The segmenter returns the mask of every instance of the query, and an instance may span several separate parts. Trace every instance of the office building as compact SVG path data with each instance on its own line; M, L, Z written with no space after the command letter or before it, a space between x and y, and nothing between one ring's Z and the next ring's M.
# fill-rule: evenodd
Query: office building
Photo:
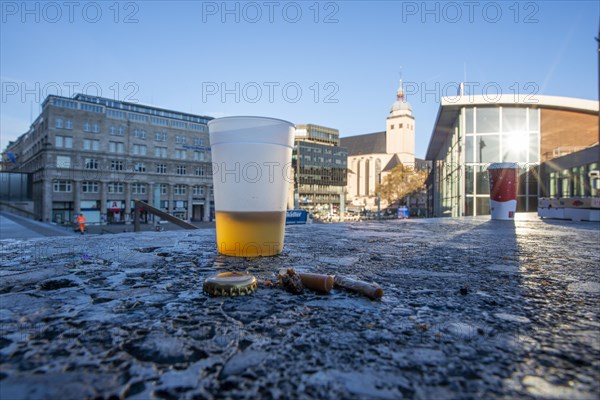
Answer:
M8 171L30 173L32 187L33 213L38 220L66 223L73 221L75 214L84 213L89 223L109 223L130 222L134 209L134 198L144 201L185 220L209 220L214 210L212 191L211 160L207 126L210 117L196 115L99 97L77 94L71 98L49 95L43 103L41 112L28 131L9 144L3 155L5 167ZM147 219L146 211L140 210L143 220Z
M343 213L345 209L345 197L344 190L346 185L347 167L347 150L340 146L339 130L311 124L306 125L297 125L292 161L295 173L294 188L294 208L300 208L316 212Z

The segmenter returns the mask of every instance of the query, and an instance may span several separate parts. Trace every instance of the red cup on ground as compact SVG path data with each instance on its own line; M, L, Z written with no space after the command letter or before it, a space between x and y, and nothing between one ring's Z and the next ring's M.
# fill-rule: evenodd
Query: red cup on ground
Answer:
M518 171L518 163L493 163L489 165L488 170L490 185L490 200L491 218L495 220L513 220L517 205Z

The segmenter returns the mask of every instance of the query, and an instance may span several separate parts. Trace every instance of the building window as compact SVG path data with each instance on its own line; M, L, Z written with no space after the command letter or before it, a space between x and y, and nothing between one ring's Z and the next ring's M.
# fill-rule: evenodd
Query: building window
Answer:
M499 108L495 107L487 107L481 108L477 107L476 110L476 126L475 128L477 133L490 133L499 132Z
M204 195L204 187L199 185L195 185L194 187L193 185L193 195L199 195L197 196Z
M59 168L70 168L71 166L71 157L67 156L57 156L56 159L56 167Z
M68 129L72 129L73 123L72 125L72 121L73 120L67 119L65 123L65 128Z
M165 132L155 132L155 140L158 141L166 141L167 139L167 133Z
M166 174L167 172L167 165L165 164L157 164L156 167L156 173L161 174Z
M175 185L174 188L174 194L177 195L185 195L186 193L186 185Z
M107 117L123 119L125 119L125 112L121 111L107 109L106 112Z
M161 195L166 195L168 192L168 188L167 184L160 184L160 189Z
M124 193L124 184L121 182L109 182L107 186L108 193Z
M110 141L109 144L109 152L116 153L124 153L124 143L120 142L116 142Z
M86 158L85 161L85 169L96 170L98 169L98 162L96 159Z
M129 113L129 119L135 121L148 122L148 118L144 115L132 113Z
M82 103L80 105L81 110L93 112L98 113L103 113L103 107L99 106Z
M194 151L193 158L196 161L204 161L204 152L198 151Z
M55 136L55 143L56 147L65 148L72 148L72 142L73 138L72 137L62 136Z
M150 122L154 124L167 126L168 125L168 121L166 119L162 118L154 117L150 117Z
M93 125L93 132L95 133L99 133L99 124L95 123Z
M82 192L85 193L98 193L99 191L99 183L97 182L89 181L85 181L83 182L82 183Z
M185 144L186 142L186 137L184 136L177 135L176 134L175 139L176 144Z
M568 169L566 169L562 171L561 176L561 182L560 186L562 195L562 197L568 198L566 197L571 197L571 180L570 173Z
M69 101L57 98L53 98L53 104L58 107L68 108L73 109L78 109L77 105L78 103L74 101Z
M147 147L146 145L142 145L134 144L133 147L133 154L137 155L141 155L145 156L147 153Z
M91 132L91 124L89 122L85 122L83 126L83 130L86 132Z
M198 137L194 138L194 145L197 146L204 146L204 139L202 138L196 138Z
M100 144L99 140L84 139L84 150L89 150L98 151L100 147L99 144Z
M146 170L145 164L140 162L139 162L134 165L134 171L137 172L145 172Z
M195 171L195 175L198 176L204 176L205 174L204 168L202 167L196 167Z
M159 158L167 158L167 147L157 147L159 146L155 147L155 156Z
M187 152L186 150L176 149L175 152L175 158L180 159L186 159L187 157Z
M57 180L59 181L54 181L53 186L54 192L66 192L70 193L72 190L72 185L71 181L61 180Z
M133 194L146 194L146 185L141 183L134 183L131 185L132 193Z
M134 131L134 137L140 139L146 139L147 135L145 130L136 128Z
M56 118L55 121L55 128L63 128L63 119L61 118Z
M185 175L186 173L186 166L184 165L178 165L177 168L177 174L180 175Z
M109 134L112 135L116 135L116 128L114 126L110 126L109 130Z
M479 135L474 137L475 141L476 154L475 155L476 162L500 162L500 139L498 135L491 135L479 136Z
M359 159L356 164L356 191L358 196L362 195L361 194L361 188L360 184L361 176L361 162Z
M529 142L529 138L527 132L518 132L511 134L502 134L502 151L503 153L502 160L508 162L527 162L527 158Z
M124 136L125 132L125 128L123 126L119 126L117 134L120 136Z
M114 171L122 171L124 166L124 165L123 161L117 160L112 160L111 163L111 170Z
M502 132L522 132L527 131L527 108L506 107L502 107Z
M189 125L188 123L189 129L201 132L203 132L205 131L204 126L196 124L190 123Z

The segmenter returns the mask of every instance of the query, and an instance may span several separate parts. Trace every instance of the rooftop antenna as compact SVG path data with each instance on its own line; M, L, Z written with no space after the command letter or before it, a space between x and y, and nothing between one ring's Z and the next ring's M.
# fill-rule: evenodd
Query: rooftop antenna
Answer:
M465 95L464 94L464 85L467 79L467 75L466 62L464 62L463 65L463 80L459 86L459 91L458 95L461 96Z

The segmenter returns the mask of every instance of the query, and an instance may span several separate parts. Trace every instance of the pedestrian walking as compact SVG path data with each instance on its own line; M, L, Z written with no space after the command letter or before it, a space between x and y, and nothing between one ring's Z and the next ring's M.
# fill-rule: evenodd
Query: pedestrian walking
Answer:
M83 235L85 230L85 226L86 220L85 216L82 214L80 214L77 218L76 220L79 225L79 227L81 235Z

